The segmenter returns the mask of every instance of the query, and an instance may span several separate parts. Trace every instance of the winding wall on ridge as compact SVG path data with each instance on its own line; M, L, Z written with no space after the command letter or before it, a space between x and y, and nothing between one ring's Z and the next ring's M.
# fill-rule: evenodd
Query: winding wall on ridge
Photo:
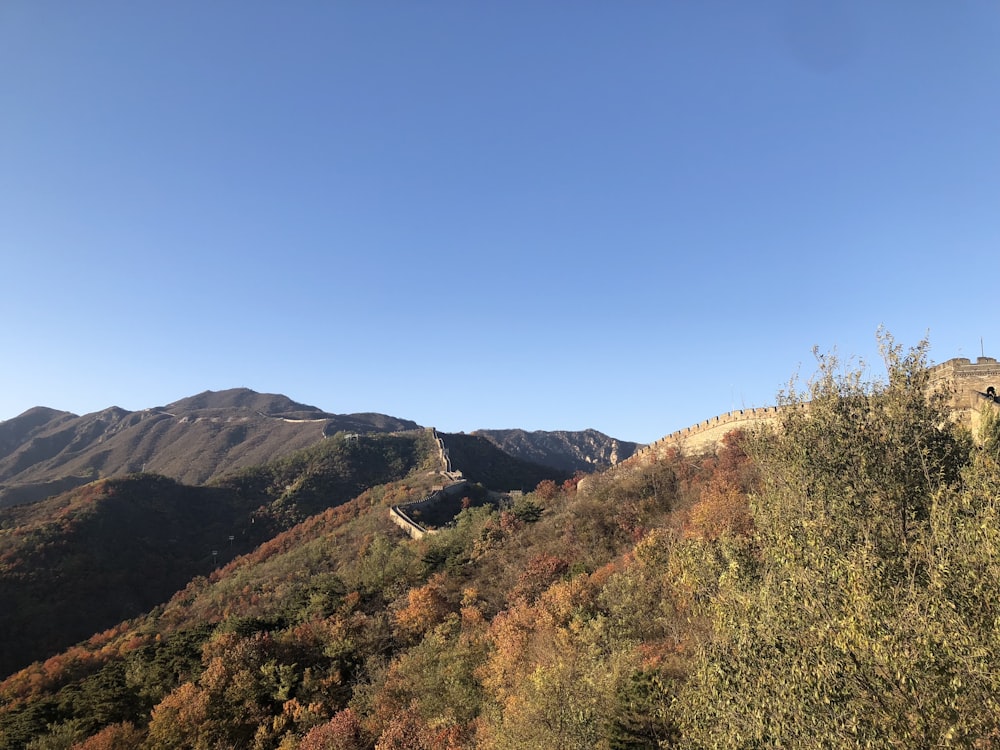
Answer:
M440 468L436 473L448 480L450 484L436 489L426 497L418 501L392 506L389 512L391 521L405 531L411 538L418 539L435 532L424 527L411 518L410 511L431 507L441 501L467 489L468 483L464 478L461 471L455 471L452 466L448 450L443 441L434 428L428 428L437 445Z
M775 423L778 418L779 407L767 407L737 410L716 416L699 423L674 432L642 448L629 458L619 463L618 466L641 465L652 461L662 456L665 451L671 448L677 448L689 453L697 453L707 450L722 440L725 435L734 430L762 423Z
M980 405L987 400L998 403L988 395L988 389L1000 390L1000 363L996 358L980 356L974 364L967 358L954 358L928 368L932 387L943 387L951 391L950 403L955 419L975 430L978 426ZM677 448L689 453L697 453L713 448L728 432L765 423L777 423L781 407L773 406L731 411L674 432L646 446L617 466L636 466L653 461L670 448Z

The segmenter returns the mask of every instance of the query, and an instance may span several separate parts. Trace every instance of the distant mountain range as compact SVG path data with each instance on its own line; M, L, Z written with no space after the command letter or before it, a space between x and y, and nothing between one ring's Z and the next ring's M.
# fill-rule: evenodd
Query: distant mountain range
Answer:
M571 472L579 471L590 472L604 469L632 456L642 445L637 443L617 440L593 429L578 431L535 431L529 432L519 429L489 430L476 430L471 434L484 437L512 456Z
M157 473L191 485L200 485L237 469L263 464L313 444L337 432L391 432L418 428L417 423L380 414L331 414L280 395L257 393L248 389L209 391L163 406L134 412L115 407L82 416L39 406L0 424L0 506L31 502L99 478L138 472Z
M339 434L266 464L239 469L207 486L192 486L150 473L99 480L38 501L0 508L0 678L36 659L42 659L88 636L163 603L197 575L205 575L308 518L320 515L370 490L365 507L370 510L386 498L387 483L400 498L418 499L440 481L437 443L431 430L411 429L393 433ZM470 481L492 490L531 490L544 480L564 482L570 473L511 457L482 436L444 435L452 466ZM187 400L217 404L228 399L209 396ZM387 504L379 520L388 524ZM239 401L261 403L245 395Z
M83 416L39 406L0 424L0 507L34 502L97 479L141 472L156 473L190 485L202 485L236 470L264 464L316 443L338 432L367 433L397 432L421 428L416 422L376 413L335 414L276 395L240 388L214 392L210 390L169 404L140 411L128 411L115 406ZM567 472L600 470L633 454L638 444L614 439L592 429L578 432L530 432L515 430L482 430L472 434L485 438L511 456Z
M358 627L379 618L384 635L393 637L395 604L416 579L439 569L458 585L469 576L478 557L497 554L498 567L482 580L512 582L532 557L521 558L521 544L544 513L563 518L543 535L569 545L605 544L624 535L621 525L597 518L590 507L579 527L564 524L573 516L563 505L575 497L574 470L597 470L632 454L636 447L589 429L578 433L490 430L475 434L444 434L395 417L375 413L336 415L277 395L237 389L203 393L163 406L132 412L115 407L82 416L39 406L0 424L0 673L0 747L24 747L60 723L87 717L72 733L81 737L110 722L133 721L145 732L151 709L182 681L198 678L205 646L218 627L251 636L260 629L318 628L346 602L355 602ZM467 480L459 506L427 524L436 534L417 550L389 518L392 505L422 500L459 474ZM329 686L355 679L363 662L350 655ZM130 630L127 648L89 652L95 646ZM297 658L312 655L304 640L293 647ZM87 714L97 698L111 713ZM449 530L467 540L457 545ZM178 610L197 603L195 613Z

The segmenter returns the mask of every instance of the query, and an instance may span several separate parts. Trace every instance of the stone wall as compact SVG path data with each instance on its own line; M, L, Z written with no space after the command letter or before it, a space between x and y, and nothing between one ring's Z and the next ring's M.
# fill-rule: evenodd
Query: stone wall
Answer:
M698 453L713 448L725 435L734 430L762 423L772 423L777 422L779 407L767 407L738 410L716 416L692 426L676 431L641 449L618 465L641 465L653 461L670 448L680 449L686 453Z
M987 394L991 387L996 392L1000 392L1000 363L995 358L982 356L974 363L967 358L955 358L930 368L931 384L951 391L949 403L954 413L955 419L975 431L979 426L980 412L984 403L997 402Z
M390 519L414 539L419 539L435 531L427 529L412 519L410 513L433 506L445 499L453 497L457 494L463 493L469 488L469 482L462 480L436 490L422 500L390 507Z
M438 446L439 455L441 466L439 473L446 478L456 482L461 481L465 478L462 472L454 470L450 458L449 452L443 441L434 428L429 428Z
M950 404L958 421L975 430L978 426L980 409L984 402L1000 403L988 397L987 392L991 386L1000 394L1000 361L991 357L979 357L975 363L966 358L955 358L929 368L932 386L949 389L952 393ZM670 448L676 448L688 453L697 453L712 449L730 431L759 424L777 422L780 408L772 406L728 412L670 434L643 448L619 465L641 465L654 460Z
M447 486L436 488L431 494L419 501L392 506L389 513L391 521L401 528L413 538L417 539L434 532L425 528L411 518L410 513L414 511L432 506L444 499L449 498L460 492L464 492L468 487L468 483L464 478L461 471L455 471L452 466L448 450L443 441L434 428L429 429L438 446L439 468L435 473L441 476L450 482Z

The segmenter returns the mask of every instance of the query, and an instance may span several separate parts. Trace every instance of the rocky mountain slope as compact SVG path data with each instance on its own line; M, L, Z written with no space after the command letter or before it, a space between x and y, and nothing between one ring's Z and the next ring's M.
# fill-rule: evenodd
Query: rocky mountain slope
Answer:
M487 430L476 430L473 434L488 439L504 451L516 457L571 472L578 471L591 472L607 468L633 455L642 444L618 440L593 429L578 431L527 431L519 429Z
M313 444L339 431L366 433L417 429L417 423L380 414L331 414L280 395L257 393L246 388L215 392L209 391L163 406L134 412L115 407L82 416L39 406L0 424L0 507L37 500L99 478L143 471L157 473L188 484L201 484L239 468L263 464Z
M572 471L555 467L549 454L540 454L538 460L531 460L511 454L483 435L441 434L453 467L462 472L466 479L493 490L506 491L514 490L531 491L540 482L547 479L562 482L572 476Z

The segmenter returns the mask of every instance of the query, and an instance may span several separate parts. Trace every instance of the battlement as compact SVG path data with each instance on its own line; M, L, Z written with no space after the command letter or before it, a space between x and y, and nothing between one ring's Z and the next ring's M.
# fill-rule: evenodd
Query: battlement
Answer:
M707 449L720 442L725 435L734 430L753 425L777 421L780 407L772 406L731 411L674 432L646 446L624 461L620 465L641 464L654 460L670 448L678 448L688 452L696 453Z
M982 383L990 382L982 389L983 393L991 384L995 387L1000 386L1000 363L996 358L982 356L974 364L967 358L955 358L931 367L929 371L932 383L948 383L953 389L965 391Z
M967 358L954 358L930 368L930 377L932 385L949 393L949 405L954 413L955 419L975 430L978 426L980 409L984 401L996 402L996 395L1000 385L1000 362L992 357L980 356L974 364Z
M980 356L974 364L969 358L954 358L928 368L932 387L942 389L950 393L949 404L956 420L975 430L978 426L980 408L984 401L998 402L997 394L1000 390L1000 361L992 357ZM619 465L640 465L654 460L670 448L680 449L686 452L697 453L713 448L725 435L734 430L759 424L777 422L781 407L772 406L731 411L674 432L644 447Z

